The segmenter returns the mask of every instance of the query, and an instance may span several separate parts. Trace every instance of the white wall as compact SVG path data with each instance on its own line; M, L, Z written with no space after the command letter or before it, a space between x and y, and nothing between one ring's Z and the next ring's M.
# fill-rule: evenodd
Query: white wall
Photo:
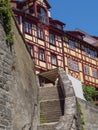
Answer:
M75 93L76 97L80 98L84 100L85 100L84 95L83 97L82 84L80 80L79 82L79 80L75 78L70 75L67 74L68 78L71 80Z

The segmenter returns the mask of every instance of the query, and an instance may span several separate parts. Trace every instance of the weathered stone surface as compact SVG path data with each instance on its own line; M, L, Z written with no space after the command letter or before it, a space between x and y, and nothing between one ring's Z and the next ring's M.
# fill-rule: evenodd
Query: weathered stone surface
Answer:
M26 44L24 44L24 41L20 33L15 24L13 19L12 18L14 37L14 45L12 48L12 52L8 45L6 45L5 39L6 37L2 26L0 23L0 130L29 130L29 129L33 130L37 130L37 105L35 109L35 104L37 104L37 87L37 83L35 74L34 69L33 71L34 66L33 62L28 51L27 52ZM18 42L17 40L18 37ZM34 120L34 124L33 122Z
M40 125L38 126L38 130L54 130L56 125L58 124L56 123L46 123L42 125Z
M67 114L64 116L69 115L75 115L77 112L77 106L76 101L76 97L75 96L73 97L69 97L65 98L65 112L63 113Z
M5 130L5 127L1 125L0 126L0 130Z
M87 130L98 130L98 107L90 104L90 103L87 102L83 100L79 99L78 100L79 104L80 104L83 115L85 125L84 123L84 129Z
M64 116L60 118L60 120L55 128L55 130L80 130L78 118L77 104L76 99L74 92L74 89L73 89L71 81L69 80L65 72L66 71L60 70L59 69L60 80L60 84L63 91L64 89L65 99Z

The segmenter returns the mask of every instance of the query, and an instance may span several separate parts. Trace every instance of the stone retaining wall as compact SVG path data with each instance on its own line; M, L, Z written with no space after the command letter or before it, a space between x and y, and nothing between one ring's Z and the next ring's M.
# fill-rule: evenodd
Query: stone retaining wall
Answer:
M84 129L87 130L98 130L98 106L95 106L83 100L79 99L78 100L79 104L80 104L83 115L83 119L85 124L84 125Z
M30 55L27 49L26 45L22 36L20 32L17 27L16 22L15 24L14 19L12 19L13 28L14 44L12 48L12 50L6 43L5 39L6 37L2 26L0 22L0 130L28 130L33 127L33 130L36 130L37 128L37 87L38 89L37 80L35 74L33 60Z

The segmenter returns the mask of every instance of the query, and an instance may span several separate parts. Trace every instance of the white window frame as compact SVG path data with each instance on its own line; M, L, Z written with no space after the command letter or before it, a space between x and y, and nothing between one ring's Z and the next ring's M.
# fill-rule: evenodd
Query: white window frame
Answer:
M39 59L43 61L45 61L45 54L44 50L40 48L39 51Z
M96 78L98 78L98 73L97 69L92 69L92 76Z
M45 23L43 24L47 24L47 12L44 8L40 7L38 7L39 9L38 15L40 22Z
M33 45L32 47L29 43L27 46L28 46L28 49L31 55L33 56Z
M26 21L24 26L25 28L25 32L31 34L31 24L27 22Z
M71 60L73 59L68 59L68 68L70 69L78 72L79 70L78 62Z
M84 65L84 72L86 75L90 75L90 71L88 66L86 65Z
M95 51L91 50L90 49L90 54L91 58L96 58L96 54L97 55Z
M38 34L38 38L43 39L43 29L39 27L38 28L37 32Z
M69 47L74 50L75 50L75 42L71 40L69 40Z
M50 33L49 36L49 43L53 45L55 45L55 38L54 34Z
M78 62L75 62L74 60L74 69L75 71L79 71L79 69Z
M55 54L51 54L51 61L53 65L57 65L57 56Z
M88 55L89 55L89 49L86 47L84 47L85 54Z

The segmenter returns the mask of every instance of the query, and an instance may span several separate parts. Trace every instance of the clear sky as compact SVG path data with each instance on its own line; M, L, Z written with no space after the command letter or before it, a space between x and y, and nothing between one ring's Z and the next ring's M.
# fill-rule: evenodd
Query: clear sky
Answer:
M98 36L98 0L48 0L48 1L52 8L50 9L51 13L51 17L54 19L60 20L61 21L65 23L66 25L65 30L75 30L73 29L78 28L91 35L93 35Z

